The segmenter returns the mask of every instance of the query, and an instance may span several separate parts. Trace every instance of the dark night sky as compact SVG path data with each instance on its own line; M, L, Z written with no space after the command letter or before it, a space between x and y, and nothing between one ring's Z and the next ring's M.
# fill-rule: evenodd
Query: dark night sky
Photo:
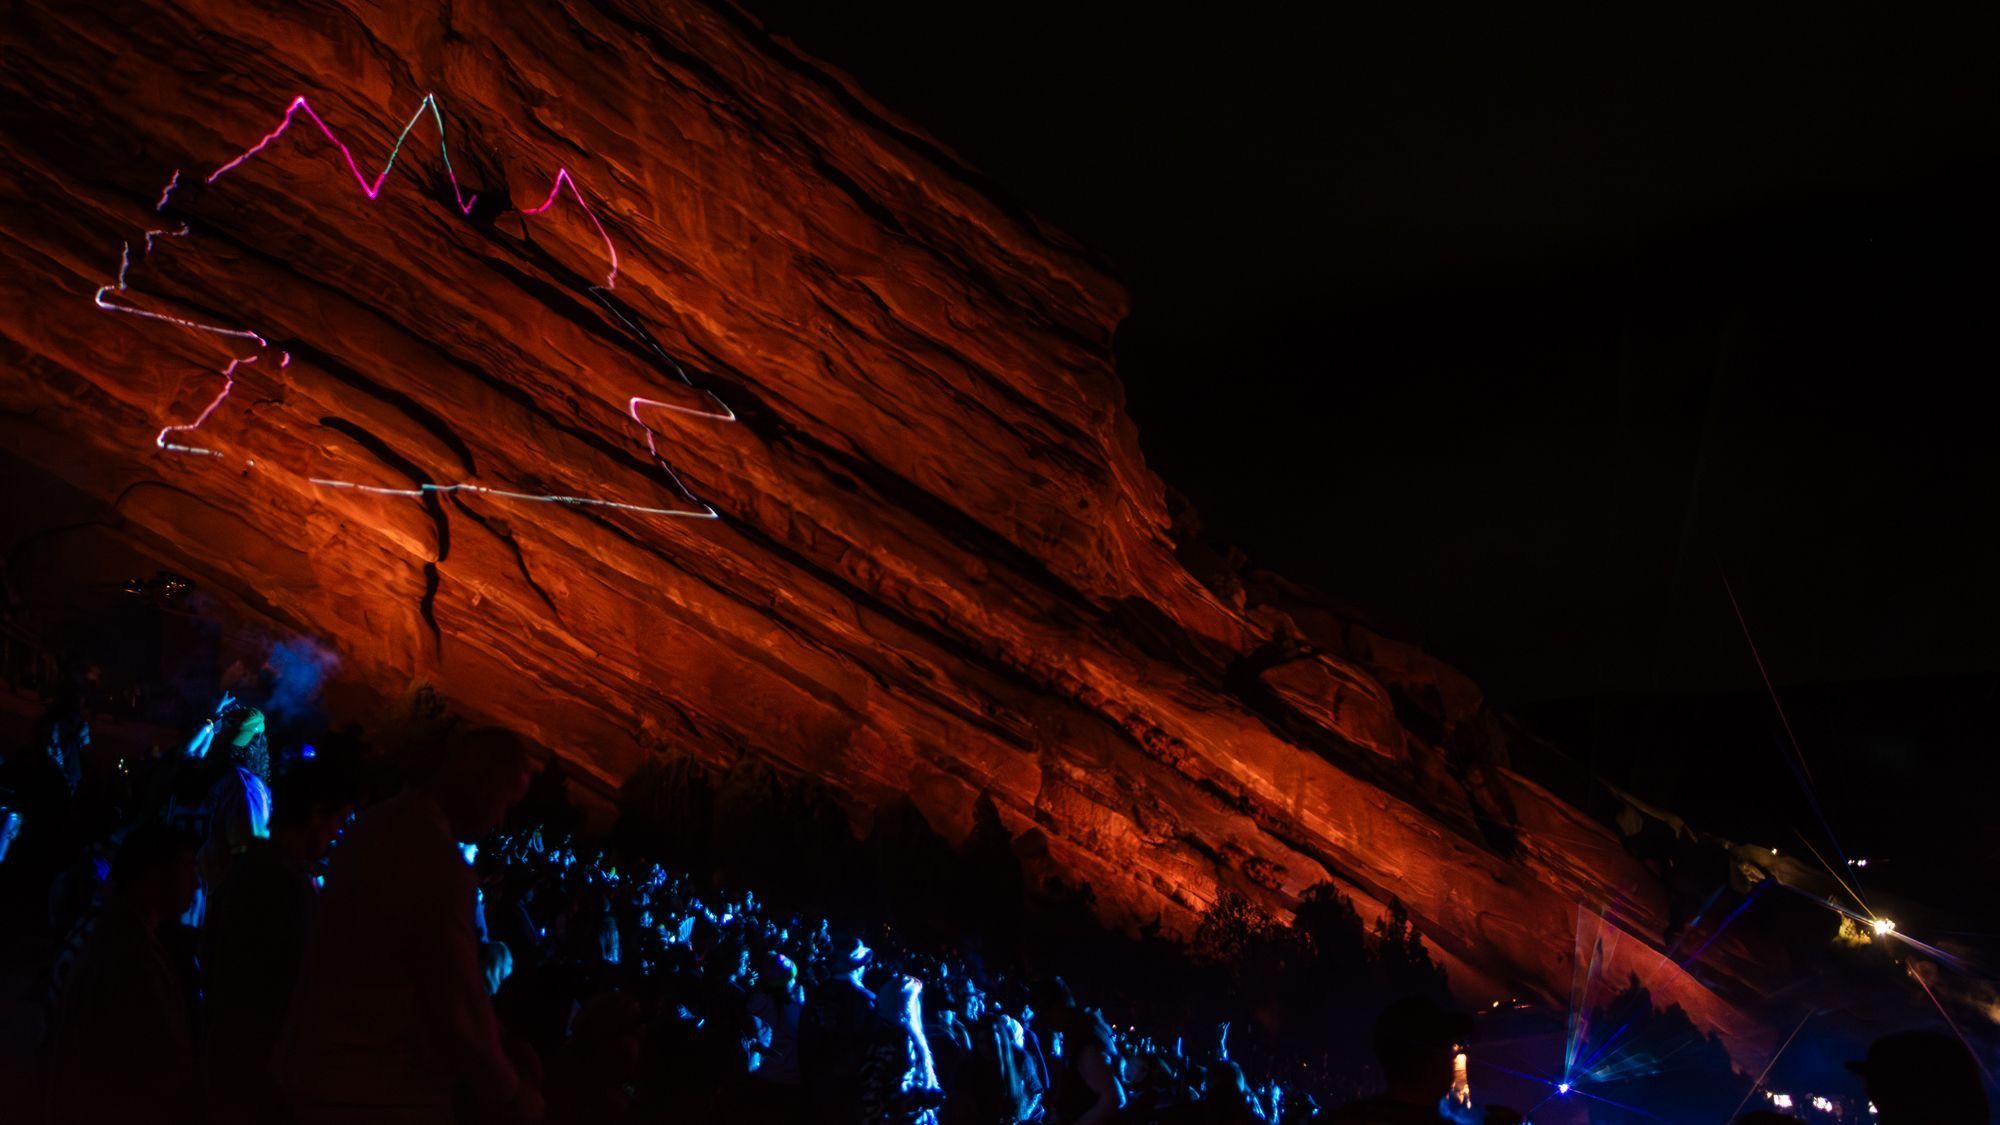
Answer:
M1209 5L1179 17L1166 5L890 0L858 5L749 0L752 11L1007 186L1020 202L1102 254L1135 295L1118 358L1149 460L1223 539L1463 666L1509 704L1613 692L1742 688L1756 682L1718 576L1725 564L1781 683L1951 676L1980 684L2000 672L1996 466L1985 387L1997 374L1992 271L2000 259L2000 72L1993 4L1926 10L1905 6L1593 4L1520 11L1399 4Z

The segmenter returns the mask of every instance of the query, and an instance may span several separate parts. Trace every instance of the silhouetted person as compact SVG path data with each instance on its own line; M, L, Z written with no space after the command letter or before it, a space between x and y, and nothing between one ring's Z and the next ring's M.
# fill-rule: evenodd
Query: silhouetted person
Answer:
M1036 1119L1041 1112L1042 1085L1026 1046L1025 1030L1017 1020L997 1010L983 1010L968 1004L968 1017L971 1046L969 1057L960 1068L941 1115L946 1125L1018 1125Z
M769 1040L755 1072L763 1102L773 1107L772 1116L795 1103L802 1079L799 1057L799 1036L806 995L797 978L797 967L790 957L775 952L768 954L747 1005L747 1013L769 1030Z
M82 778L82 760L84 752L91 743L91 730L86 709L80 696L70 695L53 705L36 724L36 739L69 792L76 793Z
M0 866L0 925L11 931L31 928L31 923L40 921L47 886L84 840L76 812L74 781L64 770L77 756L62 749L66 740L88 735L64 734L70 720L54 710L37 726L37 745L0 747L0 804L17 818L6 864Z
M1053 1078L1048 1064L1049 1054L1044 1048L1037 1022L1035 1006L1025 986L1017 983L1005 988L1001 996L996 998L998 1010L1013 1017L1015 1024L1019 1029L1023 1052L1030 1069L1034 1087L1041 1099L1041 1107L1046 1115L1053 1093Z
M1427 997L1411 997L1390 1005L1377 1019L1372 1043L1388 1088L1379 1096L1343 1108L1330 1119L1340 1125L1447 1125L1438 1107L1453 1086L1455 1053L1471 1032L1471 1021L1464 1016L1447 1012Z
M1206 1069L1206 1080L1198 1112L1189 1118L1205 1125L1263 1125L1268 1120L1262 1106L1250 1088L1240 1065L1225 1057L1210 1063Z
M862 1094L861 1070L876 1022L874 994L861 984L873 952L857 938L842 939L833 954L837 974L809 990L800 1025L799 1042L801 1068L809 1099L829 1121L860 1120Z
M109 896L62 991L52 1032L48 1091L51 1120L66 1123L184 1122L193 1120L198 1104L194 1030L186 975L162 941L162 933L194 898L197 877L194 840L164 825L137 827L122 841L113 861Z
M282 1117L283 1100L271 1073L270 1058L298 977L318 897L313 875L353 811L353 790L337 770L317 762L303 762L282 782L269 838L253 839L231 858L218 885L212 888L202 931L201 952L204 986L201 1013L203 1072L212 1118L219 1122L266 1122Z
M1865 1061L1847 1063L1849 1069L1864 1079L1867 1096L1877 1109L1879 1125L1988 1125L1989 1109L1977 1060L1955 1036L1933 1031L1906 1031L1878 1039L1870 1048Z
M1097 1125L1114 1120L1125 1106L1125 1092L1118 1076L1116 1042L1109 1028L1097 1013L1078 1006L1062 978L1052 978L1043 984L1036 1002L1049 1029L1062 1035L1062 1055L1052 1070L1046 1104L1052 1125Z
M948 1092L955 1086L957 1073L970 1055L972 1047L970 1021L961 1017L960 1008L979 1011L979 998L970 983L962 978L955 980L947 977L941 980L924 1006L924 1034L932 1050L934 1066L940 1083Z
M549 1125L618 1125L635 1117L631 1090L640 1073L644 1019L639 1002L612 990L591 996L578 1006L565 1047L552 1064L549 1080Z
M279 1081L303 1122L451 1122L459 1098L478 1121L537 1120L542 1109L539 1093L523 1083L507 1055L482 968L474 919L475 874L459 845L491 833L528 789L535 761L526 744L509 732L489 728L458 735L442 748L425 777L361 815L334 855L299 981L274 1061Z

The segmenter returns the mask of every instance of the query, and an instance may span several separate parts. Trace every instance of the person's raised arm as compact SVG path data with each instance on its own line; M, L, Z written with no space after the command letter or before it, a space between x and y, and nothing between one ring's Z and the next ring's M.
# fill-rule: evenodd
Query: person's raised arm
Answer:
M184 749L184 758L203 758L212 745L215 736L220 726L222 717L236 701L232 693L225 691L221 696L212 715L197 730Z

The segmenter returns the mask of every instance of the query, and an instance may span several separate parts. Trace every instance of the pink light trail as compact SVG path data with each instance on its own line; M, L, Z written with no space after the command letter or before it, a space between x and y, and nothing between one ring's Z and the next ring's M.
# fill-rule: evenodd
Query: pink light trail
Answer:
M396 489L322 478L308 478L313 485L380 495L422 497L430 493L467 492L504 499L611 508L647 514L691 518L720 518L716 510L692 494L659 451L657 433L640 415L642 405L712 420L736 421L736 414L711 391L697 387L715 403L720 412L700 410L642 396L629 398L626 412L644 433L648 452L684 499L701 507L699 512L641 505L590 497L524 493L467 483L422 486L416 489ZM428 112L437 129L440 158L461 215L469 215L479 196L464 190L450 165L443 118L435 95L428 93L399 133L382 168L371 181L362 171L351 150L301 94L289 103L279 123L252 146L212 171L204 180L208 185L251 160L281 138L302 112L340 154L353 179L371 201L378 198L409 134ZM270 347L267 338L250 328L213 324L111 301L112 295L126 293L132 258L130 241L122 245L116 282L99 287L92 300L99 309L159 321L195 331L251 341L260 347ZM614 289L620 266L615 244L567 167L558 167L543 202L517 212L526 217L542 217L557 204L564 187L604 243L609 264L603 290ZM164 451L222 458L221 451L170 441L169 435L197 431L230 395L238 367L256 361L256 355L233 358L222 371L223 387L192 422L165 426L156 436L155 445ZM151 255L158 237L189 237L190 230L184 223L173 229L146 230L141 258ZM657 343L607 300L606 307L653 351L660 352ZM177 168L162 189L154 210L163 213L182 178ZM694 385L670 358L666 357L685 384ZM279 368L289 366L292 356L282 351Z
M177 168L173 173L171 179L164 187L155 207L155 212L163 212L170 200L172 193L179 184L180 172Z
M437 127L440 157L460 214L469 215L479 195L465 193L450 164L442 116L434 94L427 94L399 135L383 167L372 181L365 176L349 147L301 95L292 99L278 125L251 147L210 173L204 181L211 185L227 173L249 161L282 136L302 111L340 154L355 181L371 201L377 199L408 135L428 109ZM604 243L610 264L604 287L615 288L619 261L614 243L565 167L558 167L545 200L540 205L519 210L522 215L540 217L552 208L565 185Z
M280 138L302 110L339 151L356 181L370 200L377 198L403 141L427 108L437 113L434 95L427 95L405 127L381 172L371 181L362 173L350 149L312 108L304 95L299 95L289 104L279 124L252 146L208 175L204 182L212 184L223 175L248 161ZM447 156L444 162L461 214L469 214L477 196L466 196L450 169ZM439 117L440 142L443 146L443 125Z
M235 386L234 374L238 367L256 362L257 356L233 358L221 373L225 383L221 390L192 423L165 426L156 436L155 444L160 449L181 453L205 455L219 458L223 456L218 450L172 443L167 439L170 434L193 431L200 428L229 395Z

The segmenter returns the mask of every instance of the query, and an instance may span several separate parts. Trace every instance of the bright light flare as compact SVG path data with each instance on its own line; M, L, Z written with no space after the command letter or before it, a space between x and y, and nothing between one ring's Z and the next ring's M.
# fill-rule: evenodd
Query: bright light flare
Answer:
M1872 929L1874 934L1879 937L1885 937L1893 933L1896 928L1895 923L1888 919L1879 917L1872 920Z

